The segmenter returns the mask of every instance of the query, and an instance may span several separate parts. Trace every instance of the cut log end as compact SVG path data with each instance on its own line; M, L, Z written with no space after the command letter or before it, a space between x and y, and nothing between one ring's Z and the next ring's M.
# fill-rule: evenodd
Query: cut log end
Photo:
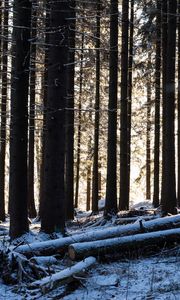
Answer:
M73 246L71 245L70 245L68 250L69 256L71 260L75 260L77 257L77 255L75 250Z

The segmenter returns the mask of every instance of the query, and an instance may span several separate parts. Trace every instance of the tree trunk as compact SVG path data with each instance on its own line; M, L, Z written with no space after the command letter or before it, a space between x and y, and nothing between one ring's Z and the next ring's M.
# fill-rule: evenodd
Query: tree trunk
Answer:
M122 37L121 60L121 105L120 136L120 195L119 206L120 210L129 210L129 187L128 180L129 182L128 153L128 143L129 145L128 136L129 138L128 129L128 37L129 21L128 17L129 11L129 1L123 0L122 3Z
M82 274L86 269L90 267L94 264L96 263L96 259L93 257L89 257L84 260L70 267L51 275L36 281L30 284L30 288L33 289L39 288L39 286L43 293L43 294L50 291L51 290L60 286L71 282L75 280L75 277L79 274L83 275Z
M68 26L69 27L68 34L68 47L69 45L68 54L68 59L67 74L68 78L67 83L67 99L66 108L67 106L66 115L66 168L65 172L66 176L65 185L66 210L66 219L74 219L74 81L75 69L74 65L75 57L75 26L76 28L75 19L76 15L75 14L75 1L71 1L71 7L69 7L69 16L70 20Z
M165 154L164 143L166 134L165 133L165 121L166 103L165 98L166 100L166 82L167 62L167 45L168 33L167 28L168 30L167 23L167 2L169 1L162 1L162 6L161 11L162 15L161 28L162 33L161 36L162 58L162 126L163 124L162 133L162 162L165 161ZM161 199L162 199L164 191L163 187L164 183L164 178L163 174L165 173L165 165L166 164L162 163L162 174L161 193Z
M154 184L153 199L153 203L154 207L158 207L159 205L159 182L160 176L159 172L160 166L159 164L160 160L160 108L161 86L161 2L162 1L158 0L156 2L157 11L156 22L156 48L155 69L155 120L154 141Z
M45 168L44 170L45 150L45 132L46 120L47 100L48 80L48 56L49 50L48 52L49 38L50 23L49 12L49 5L50 4L46 3L45 8L46 12L45 23L45 29L46 33L45 38L46 49L45 50L44 65L43 92L43 115L42 142L41 164L40 171L40 191L39 210L39 215L41 219L42 205L42 204L44 200L44 176Z
M87 193L86 206L86 210L89 211L91 206L91 164L88 164L87 169Z
M179 208L180 206L180 1L178 1L178 35L178 143L177 147L178 146L177 152L178 156L178 163L177 180L177 200Z
M79 190L80 169L80 164L81 146L81 124L82 114L81 110L82 104L82 97L83 79L83 63L84 49L83 51L84 45L84 34L82 34L81 52L80 59L80 70L79 89L79 94L78 113L78 121L77 146L77 152L76 171L76 178L75 183L76 181L75 198L75 208L79 207L78 206Z
M94 213L98 212L98 190L99 192L98 183L98 173L99 153L99 120L100 116L99 112L100 104L100 25L101 11L100 13L101 5L101 0L97 0L97 6L96 27L96 77L96 85L95 106L95 112L94 133L94 147L93 168L93 172L92 177L93 175L92 184L92 210Z
M162 164L163 162L162 179L162 197L161 201L162 207L164 214L171 213L176 213L176 207L177 203L176 198L176 193L175 170L175 134L174 130L175 110L175 67L176 33L176 15L177 1L173 0L169 1L168 12L168 29L167 50L166 83L165 82L166 94L166 98L163 98L163 105L165 105L163 113L163 128L164 132L163 139L163 150L164 154Z
M130 195L130 188L131 168L131 122L132 102L132 88L133 90L132 81L133 80L132 78L133 70L132 72L133 66L133 50L134 30L134 0L131 0L130 15L129 34L129 57L128 76L128 108L127 106L128 114L128 139L127 137L128 149L127 151L128 155L128 179L127 183L128 185L127 189L129 192Z
M108 134L107 157L107 175L106 192L105 215L109 214L113 214L117 212L117 172L116 168L117 164L117 92L118 70L118 0L111 0L110 5L110 47L109 70L109 92L108 115Z
M148 69L149 75L147 78L148 82L147 83L147 116L146 135L146 199L150 200L151 198L151 54L148 54Z
M36 65L35 60L36 62L36 46L35 42L37 33L36 25L37 27L37 14L36 9L37 11L36 3L33 3L32 11L31 26L31 37L32 41L31 48L31 54L30 65L31 69L30 74L30 94L29 115L29 136L28 167L28 207L29 217L31 218L35 218L37 214L36 212L34 194L34 142L35 120L35 100L36 78L36 70L35 72Z
M44 164L44 197L42 205L41 220L41 230L47 233L58 232L64 232L65 220L65 203L64 176L65 154L65 147L64 143L65 137L65 121L66 87L67 82L66 75L67 53L68 53L67 44L67 29L68 7L68 1L60 2L57 0L50 3L50 43L48 65L48 93L47 104L46 127L46 133ZM62 28L62 30L57 30L58 28Z
M21 0L14 0L14 16L13 37L14 47L13 47L15 58L13 62L12 87L11 92L11 120L10 159L10 182L9 186L10 208L10 237L13 239L28 231L28 215L27 204L28 200L27 187L27 155L28 111L27 109L28 105L28 95L29 73L30 34L31 18L31 2L27 0L19 1Z
M123 256L125 251L135 250L142 249L148 246L154 247L161 246L168 244L172 245L172 243L176 243L180 241L180 228L168 230L149 233L139 234L131 236L126 236L118 238L109 239L98 241L89 242L83 243L76 243L69 246L69 257L73 260L83 259L88 256L92 255L95 256L99 256L109 254L113 254Z
M95 241L100 240L104 240L110 238L120 237L125 236L132 236L139 233L151 232L170 229L175 228L180 228L180 216L179 215L175 216L168 217L155 219L156 220L144 221L140 220L140 221L133 224L116 226L110 228L106 228L97 230L92 230L88 232L77 234L71 236L48 241L41 242L37 242L30 244L26 245L22 245L15 247L15 251L24 254L25 256L42 255L51 255L55 253L59 253L63 255L67 250L68 246L76 241L77 243Z
M3 30L2 37L3 35L2 52L3 52L2 59L2 87L1 114L1 118L0 139L0 190L0 219L1 221L5 221L5 167L6 145L6 127L7 119L6 121L7 105L7 92L8 94L7 79L8 81L7 75L8 47L8 30L9 8L9 3L8 1L4 1L4 5L3 24Z

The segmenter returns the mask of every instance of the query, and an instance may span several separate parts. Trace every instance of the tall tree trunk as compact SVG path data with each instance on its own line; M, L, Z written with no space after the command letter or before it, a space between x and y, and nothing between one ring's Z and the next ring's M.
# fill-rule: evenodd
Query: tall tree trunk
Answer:
M75 208L79 207L78 206L79 190L80 168L80 164L81 146L81 124L82 114L81 110L82 104L82 97L83 79L83 67L84 45L84 34L82 34L81 52L80 59L80 67L79 86L79 94L78 113L78 121L77 146L77 152L76 171L76 178L75 182L76 186L75 191Z
M86 211L89 211L90 210L91 202L91 165L90 162L87 166L87 192L86 207Z
M107 157L107 175L106 192L105 215L115 213L117 212L117 172L116 168L117 164L117 92L118 70L118 0L111 0L110 5L110 47L109 70L109 92L108 115L108 134Z
M31 55L30 64L31 68L30 75L30 94L29 115L29 134L28 165L28 209L29 217L31 218L35 218L37 214L36 213L34 194L34 141L35 119L35 100L36 78L36 70L35 72L36 65L35 60L36 62L36 42L37 28L36 30L37 24L37 14L36 9L37 11L37 5L35 1L33 4L32 10L31 27L31 41L32 39L31 48Z
M128 76L128 120L128 136L127 140L128 146L128 179L127 183L128 185L127 190L129 190L129 195L130 193L130 186L131 166L131 122L132 102L132 88L133 90L132 83L133 78L132 80L133 71L132 73L133 63L133 50L134 30L134 0L131 0L130 15L129 34L129 62L128 71L129 69Z
M9 6L9 2L6 0L4 3L3 25L3 43L2 54L3 52L2 59L2 87L1 118L0 139L0 192L0 219L1 221L5 221L5 167L6 145L6 118L7 94L8 90L7 83L7 70L8 52L7 54L8 48L8 30Z
M48 91L47 106L46 125L45 158L44 189L44 197L42 205L41 220L41 230L47 233L58 232L64 232L65 218L65 203L64 176L65 154L65 147L64 143L65 137L65 121L66 89L66 75L67 53L68 52L67 45L67 35L68 1L60 2L56 0L50 3L50 44L48 66ZM61 30L56 30L61 27Z
M68 76L67 85L67 103L66 108L67 106L66 115L66 168L65 172L66 176L65 192L66 204L66 219L74 219L74 80L75 70L74 66L75 56L75 26L76 28L75 19L76 16L75 11L75 1L71 1L71 7L69 7L69 14L70 22L69 20L68 40L68 44L69 48L68 53L68 61L67 72Z
M175 170L175 138L174 134L175 106L175 60L176 38L176 15L177 1L173 0L169 1L168 12L168 31L167 48L166 83L165 81L166 96L163 100L164 109L163 110L163 132L164 130L163 139L163 156L162 183L162 197L161 201L162 207L164 214L171 213L176 213L176 207L177 203L176 198L176 193Z
M11 92L11 123L10 154L10 182L9 186L10 206L10 236L12 239L17 237L28 231L28 215L27 204L28 200L27 189L27 151L28 117L28 92L29 76L30 42L31 10L31 1L27 0L14 0L14 16L13 37L15 58L13 61L12 87Z
M177 151L178 155L178 163L177 186L177 200L179 208L180 206L180 0L178 2L178 143L178 147Z
M162 135L162 161L165 161L164 141L165 139L165 123L164 125L165 114L166 108L165 110L166 105L166 101L163 100L166 99L166 83L167 55L167 47L166 42L167 44L168 33L167 28L168 30L167 23L167 1L162 1L162 9L161 7L162 17L161 27L162 33L161 37L162 57L162 122L163 126ZM161 199L162 199L164 191L164 190L162 187L164 185L163 180L163 175L162 176L161 191ZM165 164L162 163L162 174L163 174L165 173Z
M151 198L151 54L148 54L148 69L149 75L147 78L148 82L147 83L147 115L146 134L146 199L150 200Z
M44 159L45 153L45 132L46 120L47 100L48 80L48 56L49 50L48 52L49 40L50 19L49 16L49 5L47 2L45 5L46 16L45 19L45 29L46 33L45 38L45 44L46 46L45 51L44 64L44 68L43 85L42 83L43 89L43 108L44 112L43 117L42 139L42 147L41 158L40 177L40 190L39 209L39 215L41 219L42 205L44 198L44 174L45 170L44 167L44 163L45 157Z
M159 162L160 164L160 103L161 91L160 93L161 87L161 0L157 0L156 3L157 10L156 23L156 48L155 69L155 117L154 148L154 184L153 199L153 203L154 207L158 207L159 205L159 182L160 176L159 172L160 168Z
M128 18L129 12L129 1L123 0L122 3L122 38L121 61L121 110L120 131L121 129L120 138L120 195L119 206L120 210L129 210L129 187L128 180L129 182L128 153L128 143L129 145L128 136L129 138L128 131L128 42L129 16Z
M94 149L93 166L93 170L92 191L92 211L97 213L98 209L98 190L99 192L98 183L98 172L99 152L99 120L100 116L99 112L100 104L100 16L101 0L98 0L97 4L96 29L96 85L95 106L95 113L94 134Z

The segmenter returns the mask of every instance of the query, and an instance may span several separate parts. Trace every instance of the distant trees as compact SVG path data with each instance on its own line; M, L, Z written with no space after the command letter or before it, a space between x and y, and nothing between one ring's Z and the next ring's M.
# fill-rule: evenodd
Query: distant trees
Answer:
M111 0L86 2L63 0L46 1L14 0L12 9L10 0L0 1L0 80L1 84L0 97L1 118L0 131L0 220L5 221L5 200L8 195L6 179L9 171L9 193L10 235L12 239L28 231L28 217L35 217L38 203L42 231L49 233L56 232L64 232L65 221L74 218L74 208L78 208L82 199L88 211L92 208L93 213L98 212L98 206L100 183L99 169L101 168L102 194L105 199L105 216L115 214L119 210L128 210L135 183L143 189L144 196L149 200L153 190L153 206L162 205L163 214L175 213L180 192L180 138L179 53L176 61L176 47L180 48L179 1L152 1L140 0L137 8L134 0L128 1ZM176 99L178 116L177 160L175 156L175 144ZM178 180L178 192L176 196L176 176ZM178 91L176 91L176 81L178 77ZM120 126L120 137L118 133ZM10 104L8 100L10 94Z

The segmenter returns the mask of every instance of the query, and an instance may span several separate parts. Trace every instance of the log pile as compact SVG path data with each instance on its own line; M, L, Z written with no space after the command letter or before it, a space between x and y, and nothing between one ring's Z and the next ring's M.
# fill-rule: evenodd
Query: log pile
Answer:
M51 255L57 253L59 253L63 255L67 252L68 248L71 244L89 242L114 238L126 236L133 236L131 235L146 233L171 229L180 228L180 215L175 215L177 216L172 216L163 218L159 218L154 220L146 221L140 220L134 224L113 226L113 227L103 229L94 229L80 234L76 234L72 236L57 239L43 242L38 242L26 245L22 245L15 248L15 251L24 255L28 257L36 255Z
M162 247L166 244L180 243L180 215L153 219L147 221L143 218L136 220L135 224L119 225L99 229L93 228L89 229L85 232L53 240L42 242L37 242L30 244L17 246L6 251L0 250L0 258L3 263L1 265L1 277L6 284L15 284L24 281L29 284L29 288L33 293L37 288L41 287L41 292L44 293L61 285L71 282L76 279L83 270L88 268L96 262L96 257L112 254L117 254L120 256L126 252L142 249L149 246L156 245ZM59 270L56 266L59 262L59 254L63 256L68 253L70 266L63 270ZM78 263L73 263L77 260L83 260Z

